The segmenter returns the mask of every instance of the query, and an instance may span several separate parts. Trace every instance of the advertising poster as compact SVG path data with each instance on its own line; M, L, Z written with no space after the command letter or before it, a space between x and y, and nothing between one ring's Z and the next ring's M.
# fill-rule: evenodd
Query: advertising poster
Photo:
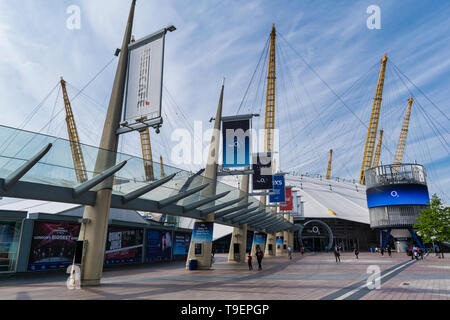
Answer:
M148 120L161 117L161 104L163 72L164 44L165 30L160 32L139 40L129 45L129 56L125 103L125 119L129 120L142 118L144 115Z
M270 153L259 153L257 154L253 154L252 164L252 168L254 172L252 176L252 182L253 190L268 190L273 188L272 176L271 157Z
M285 201L285 183L284 176L280 175L274 175L272 179L273 179L273 189L269 191L274 194L269 195L269 202L274 203L286 202Z
M283 245L284 241L284 237L282 236L277 236L276 239L276 245Z
M205 243L212 242L213 234L213 226L214 222L195 222L193 231L192 236L192 242L197 243Z
M285 191L285 196L286 202L280 204L283 205L285 206L280 207L280 211L292 211L293 209L293 201L292 188L286 188Z
M105 251L105 264L107 265L129 263L142 262L143 236L143 229L139 228L118 227L110 226L108 229L108 234Z
M76 242L78 239L80 228L79 224L64 222L49 222L35 221L34 226L29 259L28 270L32 271L41 270L64 268L72 264Z
M166 261L171 260L172 250L172 234L170 231L156 230L147 230L146 258L147 262L162 261Z
M266 240L266 234L260 233L254 233L253 240L253 244L258 245L264 245Z
M222 125L223 151L223 167L235 167L250 166L250 118L245 120L239 120L223 121Z
M398 184L396 185L388 185L367 189L366 193L368 208L380 206L401 205L426 205L430 201L427 186L419 184Z
M175 233L174 238L173 251L173 255L177 258L185 257L188 255L191 235L190 234L182 233Z

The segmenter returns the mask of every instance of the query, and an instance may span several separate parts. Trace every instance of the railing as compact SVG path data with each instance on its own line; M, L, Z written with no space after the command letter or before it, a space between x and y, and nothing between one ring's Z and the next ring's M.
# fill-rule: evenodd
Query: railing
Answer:
M383 185L396 184L422 184L426 185L426 173L425 169L422 165L418 164L393 164L389 165L384 165L371 168L365 171L365 175L366 185L367 189L370 188Z

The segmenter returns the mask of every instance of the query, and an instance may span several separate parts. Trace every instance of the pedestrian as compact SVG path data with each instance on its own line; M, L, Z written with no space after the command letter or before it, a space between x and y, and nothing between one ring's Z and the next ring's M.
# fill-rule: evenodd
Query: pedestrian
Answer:
M334 253L336 261L337 262L335 263L340 262L340 251L338 246L336 245L334 248Z
M290 247L288 247L288 256L291 261L292 259L292 248Z
M248 264L249 270L253 270L252 263L252 257L250 251L248 254Z
M383 246L380 250L381 255L384 256L384 249Z
M390 245L387 246L388 255L391 257L391 253L392 253Z
M258 270L262 270L262 261L264 254L259 246L258 245L256 254L258 265Z
M301 255L305 254L304 253L304 249L302 246L300 249Z
M438 257L444 259L444 252L442 244L440 242L439 247L439 254L441 255Z
M359 248L357 247L355 247L354 253L356 257L356 259L359 259L358 254L359 256Z

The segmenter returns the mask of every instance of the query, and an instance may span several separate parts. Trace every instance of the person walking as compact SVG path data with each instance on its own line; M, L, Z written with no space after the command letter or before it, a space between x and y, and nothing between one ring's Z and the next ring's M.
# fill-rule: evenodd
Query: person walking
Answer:
M356 259L359 259L358 254L359 256L359 248L357 247L355 247L354 253L356 257Z
M300 251L301 255L305 254L304 253L304 248L302 247L301 246Z
M392 253L390 245L387 246L388 255L391 257L391 253Z
M291 261L292 259L292 248L290 247L288 247L288 256Z
M248 264L249 270L253 270L252 261L252 257L250 251L248 254Z
M441 255L438 257L444 259L444 254L443 247L441 243L439 243L439 254Z
M340 250L338 246L336 245L334 248L334 253L336 261L336 263L340 262Z
M262 261L264 254L259 246L258 245L256 254L258 265L258 270L262 270Z
M381 255L384 256L384 248L382 247L380 251Z

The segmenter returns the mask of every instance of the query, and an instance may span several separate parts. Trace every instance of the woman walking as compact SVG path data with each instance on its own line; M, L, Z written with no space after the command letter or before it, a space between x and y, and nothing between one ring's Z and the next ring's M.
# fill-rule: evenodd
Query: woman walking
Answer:
M262 261L264 254L258 245L256 254L258 265L258 270L262 270Z

